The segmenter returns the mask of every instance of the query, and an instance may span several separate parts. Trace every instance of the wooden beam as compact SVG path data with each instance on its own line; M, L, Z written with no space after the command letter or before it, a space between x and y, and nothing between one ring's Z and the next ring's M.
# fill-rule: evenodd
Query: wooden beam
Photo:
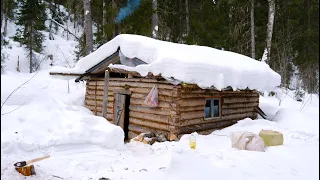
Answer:
M84 74L74 73L65 73L53 72L49 72L49 75L53 75L68 76L81 76Z
M103 109L103 117L106 118L107 118L107 112L108 94L109 75L110 75L108 70L105 71L104 87L104 95L102 109L103 107L102 111Z

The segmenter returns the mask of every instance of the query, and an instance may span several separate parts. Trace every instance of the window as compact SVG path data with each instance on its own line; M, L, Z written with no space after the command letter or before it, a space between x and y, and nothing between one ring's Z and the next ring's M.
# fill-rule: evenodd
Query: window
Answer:
M220 116L220 99L212 98L214 99L208 99L206 100L205 111L205 119L215 118L219 118Z

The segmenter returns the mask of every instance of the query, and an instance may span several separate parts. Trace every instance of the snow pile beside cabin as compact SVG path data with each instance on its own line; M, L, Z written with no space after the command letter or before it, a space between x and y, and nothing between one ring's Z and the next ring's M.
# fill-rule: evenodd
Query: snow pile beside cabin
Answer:
M79 60L73 69L54 67L50 72L83 74L92 67L116 52L119 46L123 55L129 58L137 58L147 63L147 64L130 67L123 65L109 65L109 67L138 72L140 75L145 76L150 72L156 75L161 74L161 76L168 78L173 78L182 82L192 84L196 84L202 88L207 88L214 87L220 90L229 86L235 90L248 88L260 91L271 91L275 87L280 85L281 79L280 75L275 72L266 64L255 60L246 56L232 52L220 50L203 46L179 44L158 40L138 35L123 34L117 36L113 39L99 48L94 52Z
M81 83L70 82L69 94L68 91L68 82L58 79L50 78L47 71L41 71L37 74L32 74L14 73L8 72L1 76L1 104L3 104L9 95L8 99L1 109L1 154L7 154L38 150L54 146L72 144L91 144L106 148L121 149L123 145L124 134L121 128L110 123L103 118L93 115L92 112L84 107L85 84ZM12 91L32 77L34 78L18 89L10 96Z

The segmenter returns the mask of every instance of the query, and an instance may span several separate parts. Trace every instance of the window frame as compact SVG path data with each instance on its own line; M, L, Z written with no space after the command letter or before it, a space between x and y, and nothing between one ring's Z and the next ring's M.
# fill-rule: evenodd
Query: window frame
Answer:
M221 103L221 99L222 101L221 97L212 97L208 98L205 98L206 103L208 99L209 100L211 101L210 111L211 109L211 116L207 118L206 119L206 114L204 114L204 120L214 120L221 119L221 113L222 111L221 106L222 108ZM219 116L214 117L214 109L213 111L214 104L214 100L218 100L219 102ZM204 111L205 111L206 106L205 104Z

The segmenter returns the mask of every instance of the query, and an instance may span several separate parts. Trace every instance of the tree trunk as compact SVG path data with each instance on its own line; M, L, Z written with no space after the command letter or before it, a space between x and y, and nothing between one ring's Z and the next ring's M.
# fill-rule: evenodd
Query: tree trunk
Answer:
M152 20L152 37L155 39L159 38L158 37L158 21L157 6L157 0L152 0L152 7L153 11Z
M275 12L275 0L268 0L269 6L268 16L267 33L266 42L266 46L263 57L262 56L262 61L265 61L267 64L270 60L271 52L271 44L273 29L274 20Z
M120 32L119 31L119 27L118 23L115 23L113 37L117 36ZM116 0L112 0L111 5L112 5L112 9L116 11L118 10L117 7L117 5L115 1ZM112 20L113 18L115 21L116 15L117 14L113 14Z
M30 40L29 43L30 41L29 49L29 53L30 63L29 61L30 65L29 63L30 67L30 73L32 73L33 66L32 63L33 65L32 60L32 54L33 40L33 30L32 23L30 23L30 37L29 35Z
M51 12L51 18L54 19L53 14L54 16L54 12L55 10L53 6L54 2L54 0L50 0L52 1L49 3L49 9ZM54 40L53 37L52 33L53 29L52 31L53 26L52 28L53 25L51 20L49 26L49 38L50 40Z
M86 55L90 54L93 50L93 41L92 26L91 9L90 0L83 0L84 12L84 31L86 39L85 46Z
M254 27L255 29L254 20L254 0L251 0L251 56L254 60L255 58L255 36Z
M185 4L186 18L186 37L188 37L190 29L189 22L189 10L188 3L189 5L188 0L185 0Z
M2 29L3 22L4 12L4 0L1 0L1 31Z
M69 29L70 16L71 12L71 4L74 2L70 0L67 2L67 28L66 26L67 30L67 40L69 40L69 31L68 33Z
M104 41L106 37L106 17L107 19L106 15L107 17L106 13L107 15L106 6L106 0L103 0L103 20L102 24L103 28L102 26L103 36Z

